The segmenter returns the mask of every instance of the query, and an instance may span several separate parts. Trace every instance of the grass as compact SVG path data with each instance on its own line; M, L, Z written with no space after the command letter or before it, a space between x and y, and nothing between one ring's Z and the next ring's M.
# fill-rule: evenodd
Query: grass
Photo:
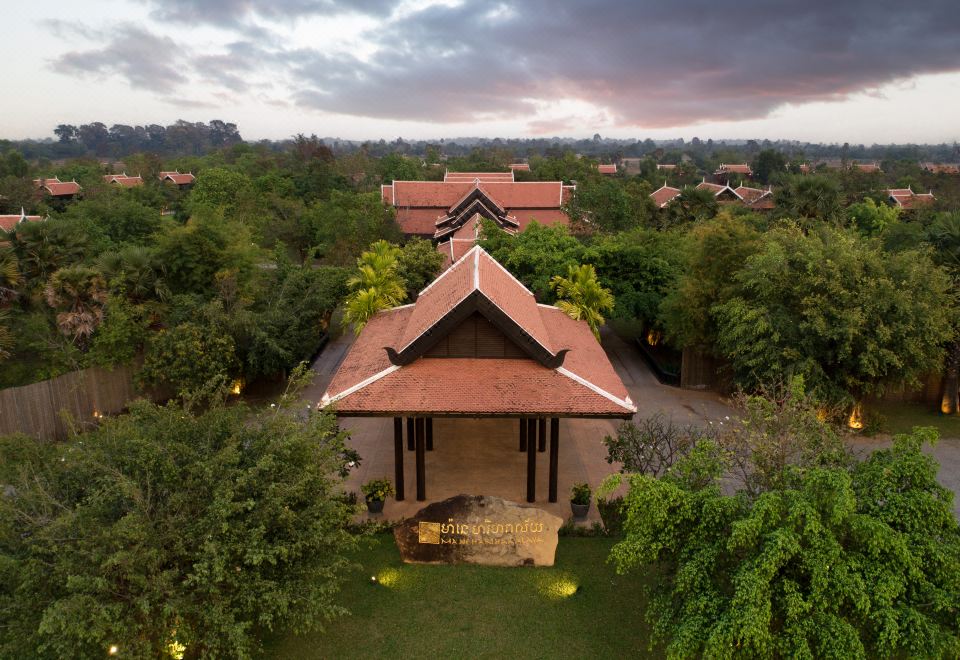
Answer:
M931 409L928 405L902 402L887 402L880 406L875 406L874 410L882 416L881 430L892 434L909 432L914 426L931 426L939 430L941 437L948 438L960 438L960 416L943 415L936 411Z
M616 658L648 654L649 629L644 620L643 573L619 576L606 560L614 540L607 538L561 538L554 568L499 568L472 566L403 565L391 535L377 535L373 546L357 557L364 569L345 584L340 600L353 614L330 624L325 632L274 639L267 647L268 658L360 658L407 657ZM372 585L370 576L377 575L380 584Z

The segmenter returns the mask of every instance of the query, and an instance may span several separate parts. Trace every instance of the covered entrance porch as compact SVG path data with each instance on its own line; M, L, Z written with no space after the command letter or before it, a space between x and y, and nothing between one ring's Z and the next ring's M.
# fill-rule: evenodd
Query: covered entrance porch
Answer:
M515 418L461 418L433 418L433 450L427 450L425 436L423 455L423 500L417 499L417 451L408 449L406 420L402 424L401 465L403 473L404 498L387 500L383 518L396 519L411 516L427 503L442 500L462 493L491 495L518 502L528 501L530 451L520 451L519 419ZM619 466L607 464L603 437L614 432L617 420L560 418L558 423L556 462L556 501L551 501L550 421L545 426L545 449L539 452L539 432L535 438L533 456L534 467L533 492L537 506L563 518L570 517L569 497L573 483L586 482L594 488L609 474L617 471ZM350 445L359 452L362 458L359 468L351 472L346 485L349 490L359 492L361 484L371 479L387 477L397 485L397 456L394 418L384 417L343 417L340 424L351 431ZM600 520L594 502L588 520ZM424 437L427 425L424 420Z

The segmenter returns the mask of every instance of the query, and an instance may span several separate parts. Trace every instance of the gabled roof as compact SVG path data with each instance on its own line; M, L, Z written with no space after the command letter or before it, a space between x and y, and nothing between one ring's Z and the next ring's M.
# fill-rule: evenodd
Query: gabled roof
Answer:
M73 196L79 193L81 189L80 185L74 181L68 182L62 182L56 177L41 179L34 179L33 182L36 187L43 190L52 196L57 197Z
M429 181L394 181L390 187L391 203L398 208L415 207L424 207L448 209L464 197L477 185L474 180L466 181L433 182ZM570 186L563 186L561 181L549 182L481 182L484 190L506 209L519 208L559 208Z
M597 168L600 174L617 174L617 166L614 164L598 164Z
M514 176L512 168L510 172L454 172L446 171L444 177L444 182L474 183L472 182L489 183L493 182L506 183L514 182Z
M888 198L895 206L905 209L911 209L923 206L934 202L935 198L932 192L924 193L915 193L909 185L907 189L887 189Z
M194 183L196 177L191 173L180 173L177 171L163 171L159 173L159 179L162 181L169 181L177 185L186 185Z
M103 176L104 181L111 184L116 184L128 188L136 187L144 184L141 176L132 177L124 174L112 174Z
M664 182L663 186L652 193L650 196L654 203L659 208L663 208L670 202L681 194L681 190L677 188L671 187Z
M729 193L738 199L742 200L742 197L732 188L728 185L715 184L713 183L703 181L695 187L698 190L707 190L713 193L714 197L718 197L722 194Z
M0 229L6 232L11 232L18 224L25 222L34 222L42 220L42 216L36 215L26 215L23 209L21 209L21 214L17 215L0 215Z
M636 411L628 392L584 321L575 321L555 307L537 304L528 290L479 247L475 247L420 293L416 303L378 313L368 322L343 361L320 402L320 406L335 405L339 415L399 415L508 416L525 415L629 418ZM502 332L528 357L486 357L482 358L424 357L426 352L466 318L478 313Z

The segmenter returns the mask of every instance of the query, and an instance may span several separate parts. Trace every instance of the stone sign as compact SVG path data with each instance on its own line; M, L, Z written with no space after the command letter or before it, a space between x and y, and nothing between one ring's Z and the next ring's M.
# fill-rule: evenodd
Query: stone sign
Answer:
M487 496L458 495L443 501L431 504L420 510L414 517L406 519L395 527L394 533L403 561L410 563L465 563L498 566L553 566L561 518L536 507Z

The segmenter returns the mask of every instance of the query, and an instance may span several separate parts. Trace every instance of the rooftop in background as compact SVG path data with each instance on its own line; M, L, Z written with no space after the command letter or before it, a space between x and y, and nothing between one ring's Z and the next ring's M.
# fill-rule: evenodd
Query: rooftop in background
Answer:
M514 182L514 173L512 168L511 171L504 173L497 172L493 173L487 172L454 172L446 171L444 177L444 182L462 182L471 183L477 181L481 183L502 182Z
M174 183L179 186L184 186L193 184L195 180L195 176L191 173L180 173L177 171L162 171L158 174L161 181Z
M911 187L904 189L887 189L888 199L897 207L905 210L909 210L931 204L936 200L932 192L915 194Z
M513 182L513 173L465 173L447 172L444 181L397 181L381 187L382 200L395 208L397 221L404 233L437 239L443 239L454 233L468 220L478 214L494 221L502 228L511 231L523 231L527 225L535 220L544 225L569 224L569 219L561 208L570 198L575 186L566 186L561 182Z
M339 367L319 405L333 405L341 416L472 416L631 417L636 410L626 389L585 322L574 320L555 307L537 304L533 294L482 249L476 246L421 292L416 303L378 313L367 324Z
M925 170L933 173L952 174L960 174L960 164L952 163L921 162L921 167Z
M18 224L25 222L34 222L42 220L44 217L37 215L26 215L22 208L20 215L0 215L0 229L6 232L11 232Z
M508 166L513 171L530 171L530 165L527 163L515 163Z
M665 181L663 186L657 190L653 192L650 196L654 204L659 208L664 208L667 204L680 195L682 191L679 188L669 187Z
M103 178L105 182L122 186L128 188L137 187L144 184L142 177L138 175L134 177L129 176L124 173L122 174L116 174L104 175Z
M597 167L599 174L617 174L617 166L614 164L598 164Z
M66 182L62 182L56 177L50 178L33 179L34 186L43 190L53 197L70 197L79 193L81 189L80 185L74 181Z
M752 170L747 163L735 164L721 163L720 167L714 172L715 175L742 174L748 176L752 176Z

